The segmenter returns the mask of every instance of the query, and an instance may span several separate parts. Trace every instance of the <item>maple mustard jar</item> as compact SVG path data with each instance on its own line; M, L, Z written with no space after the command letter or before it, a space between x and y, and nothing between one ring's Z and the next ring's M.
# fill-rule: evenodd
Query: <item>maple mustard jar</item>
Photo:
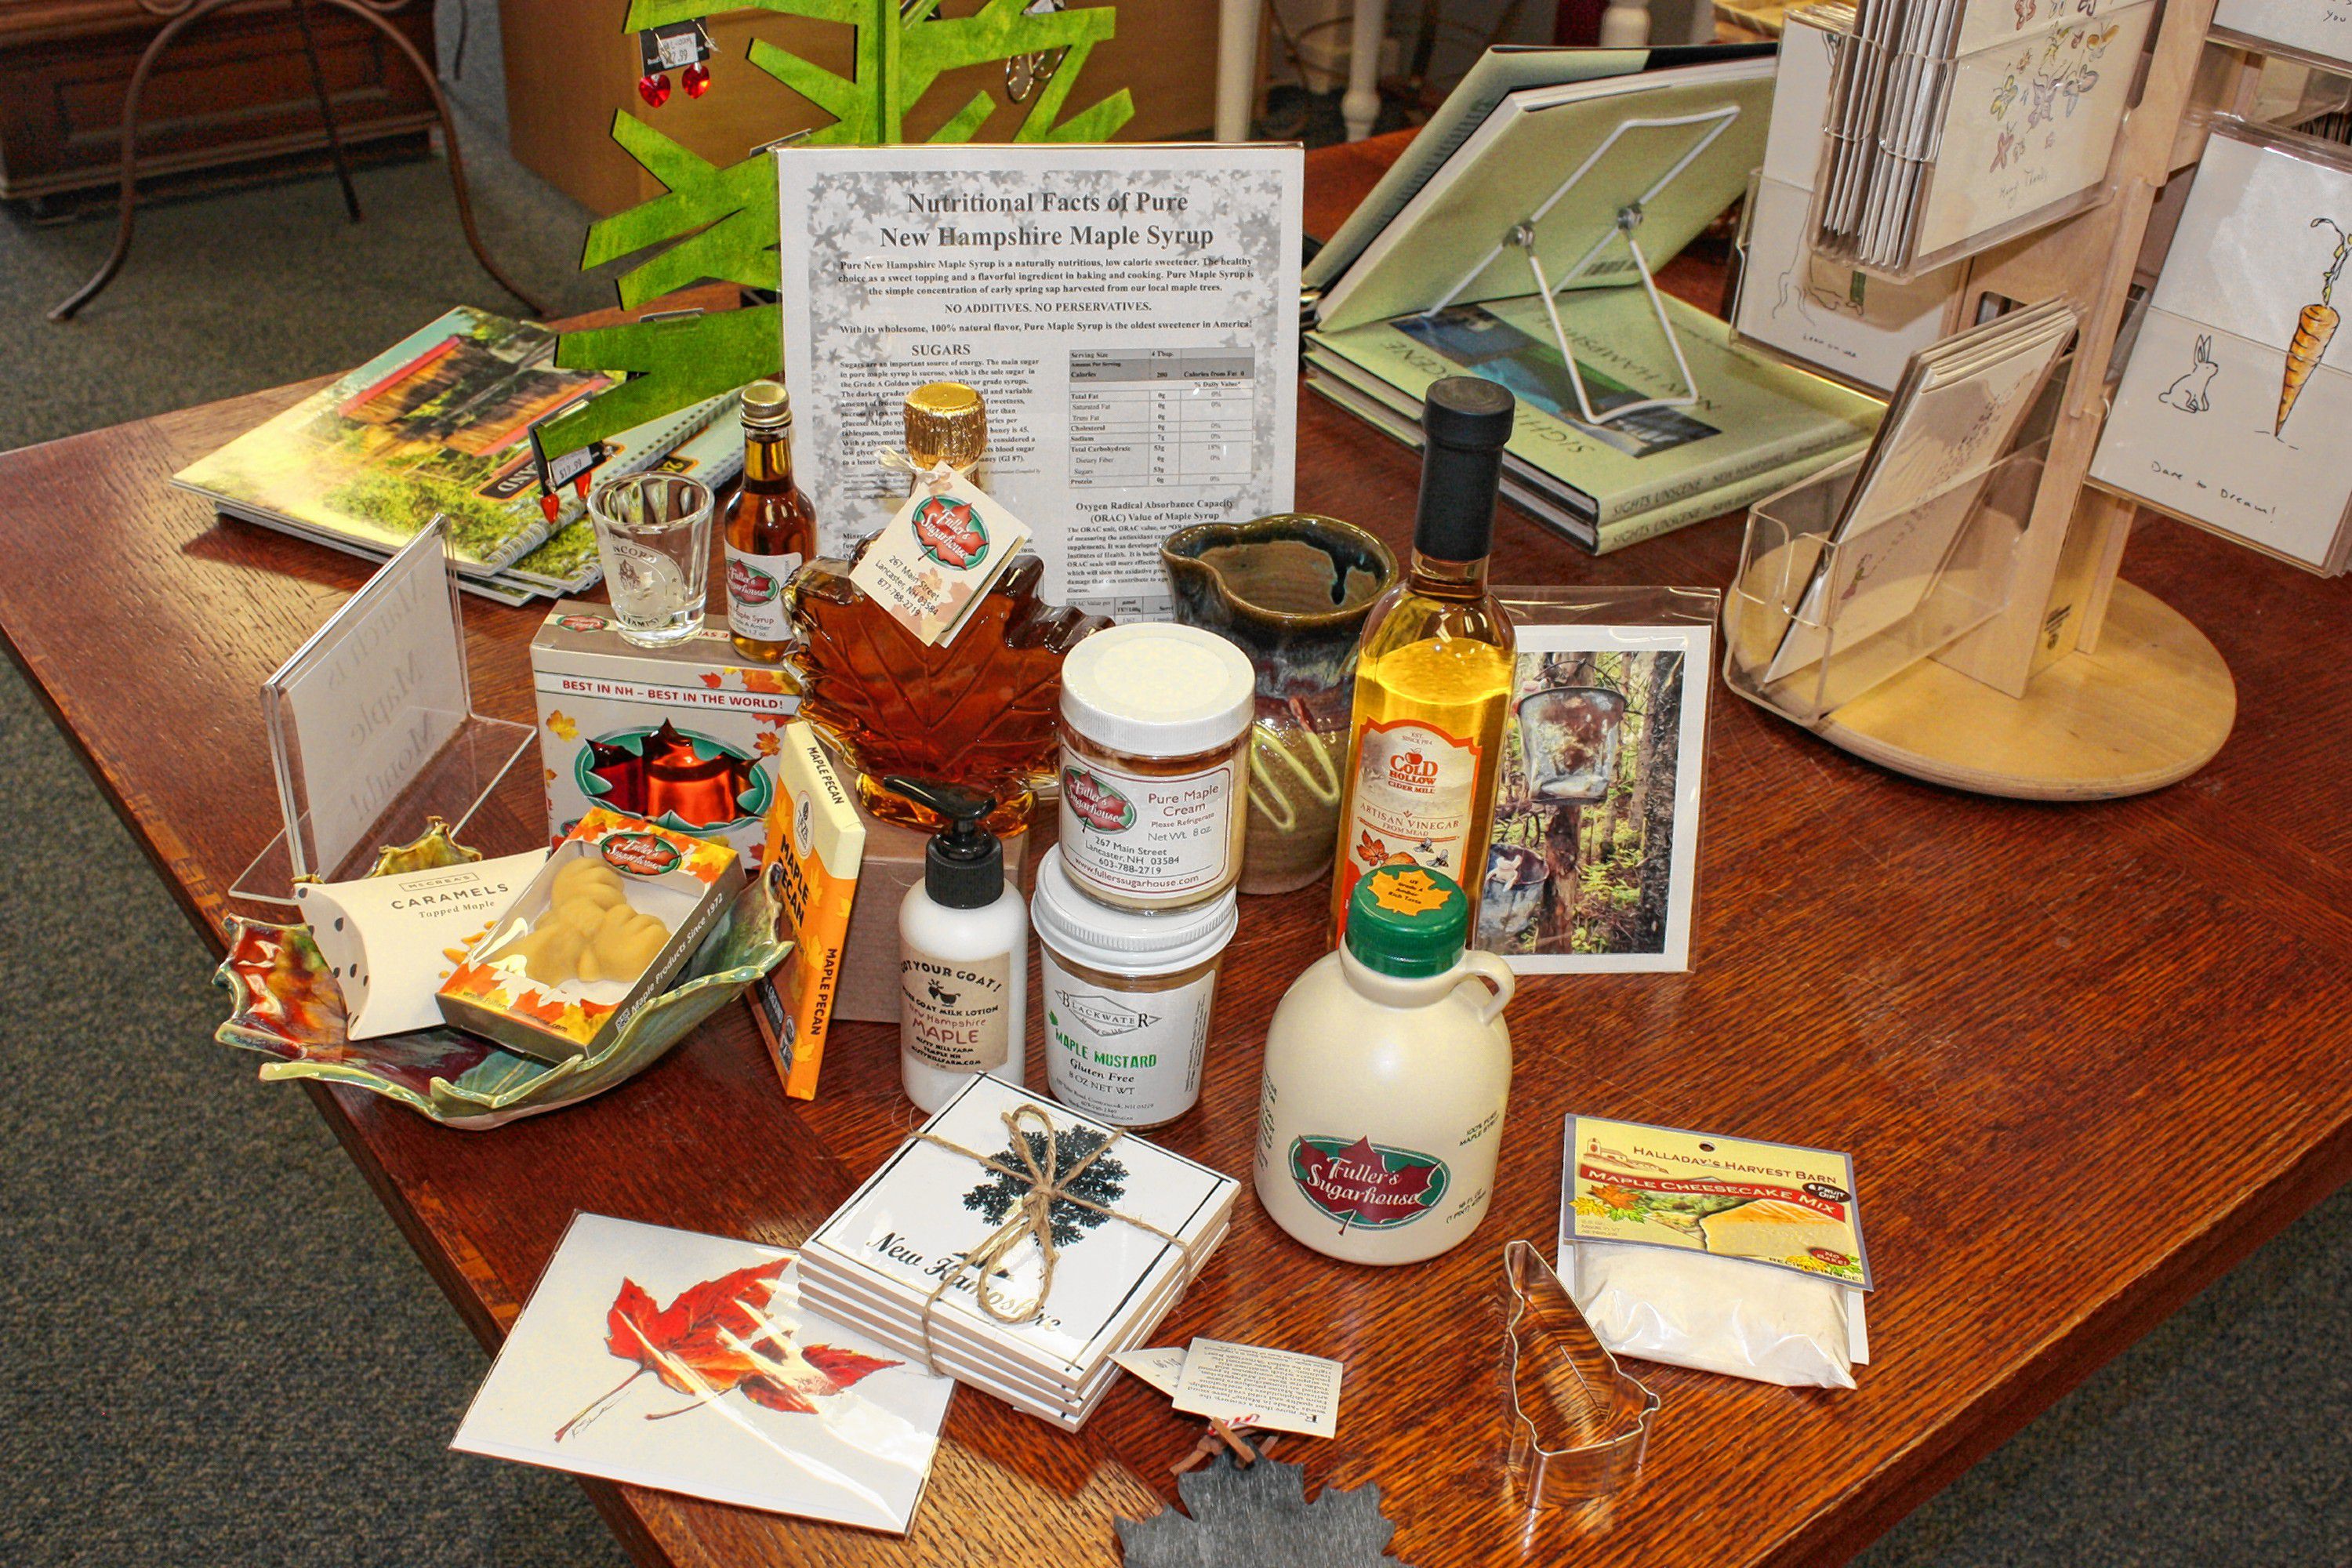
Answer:
M1061 684L1059 847L1070 882L1093 900L1128 910L1173 910L1208 902L1232 889L1240 877L1246 825L1247 751L1255 706L1255 670L1241 649L1213 632L1180 625L1145 623L1109 627L1076 645L1063 663Z
M1220 964L1238 923L1238 896L1230 889L1211 901L1181 910L1155 912L1105 906L1083 894L1068 873L1066 844L1048 849L1039 861L1030 921L1039 948L1047 1088L1055 1100L1088 1116L1124 1128L1154 1128L1186 1114L1199 1100Z
M1314 1250L1349 1261L1384 1265L1416 1262L1442 1254L1471 1237L1488 1210L1511 1075L1510 1041L1502 1013L1514 991L1514 976L1501 958L1465 949L1470 908L1460 886L1443 874L1405 863L1374 869L1360 879L1350 895L1341 947L1318 960L1293 984L1276 1010L1266 1043L1255 1184L1261 1205L1284 1230Z

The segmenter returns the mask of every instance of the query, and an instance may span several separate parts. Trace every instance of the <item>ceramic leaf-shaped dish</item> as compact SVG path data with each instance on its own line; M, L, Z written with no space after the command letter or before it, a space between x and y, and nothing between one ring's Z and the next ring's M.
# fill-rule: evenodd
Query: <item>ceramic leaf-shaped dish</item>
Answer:
M352 1085L384 1096L447 1126L477 1131L585 1100L624 1081L659 1059L672 1046L782 960L793 945L776 937L777 908L763 876L747 882L726 918L699 948L677 985L652 1000L602 1052L553 1066L508 1052L487 1041L450 1028L436 1028L356 1042L347 1039L343 998L307 926L276 924L231 916L229 952L213 977L234 999L234 1013L215 1032L216 1040L272 1058L259 1070L263 1081L307 1078Z

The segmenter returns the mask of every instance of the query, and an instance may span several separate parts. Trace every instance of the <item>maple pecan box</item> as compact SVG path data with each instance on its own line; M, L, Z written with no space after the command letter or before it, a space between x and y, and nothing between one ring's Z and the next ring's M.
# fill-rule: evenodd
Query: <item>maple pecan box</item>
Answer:
M568 600L556 604L530 645L551 844L561 839L593 806L639 817L680 833L726 841L736 849L748 874L761 868L767 839L767 814L776 793L781 733L802 702L794 680L782 669L745 664L735 653L723 616L709 617L696 634L671 647L648 650L624 640L604 605Z
M662 994L727 913L744 879L740 857L729 843L686 835L646 820L592 807L550 853L542 867L439 987L435 1000L446 1022L535 1058L557 1063L598 1054L622 1032L646 1002Z

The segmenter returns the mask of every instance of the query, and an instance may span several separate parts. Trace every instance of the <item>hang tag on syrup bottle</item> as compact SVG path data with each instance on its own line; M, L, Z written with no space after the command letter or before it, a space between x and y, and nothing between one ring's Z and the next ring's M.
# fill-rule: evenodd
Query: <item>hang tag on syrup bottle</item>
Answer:
M979 604L1032 536L1027 527L965 477L935 469L924 479L852 569L849 579L923 644L942 647L950 644Z

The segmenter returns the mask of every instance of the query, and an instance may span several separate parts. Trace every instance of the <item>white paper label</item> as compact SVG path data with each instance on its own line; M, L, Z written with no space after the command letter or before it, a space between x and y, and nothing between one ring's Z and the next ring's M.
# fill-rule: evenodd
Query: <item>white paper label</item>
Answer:
M900 961L902 1047L919 1059L942 1070L982 1073L1004 1065L1010 1055L1009 953L977 960L946 960L910 951Z
M726 548L726 583L730 627L735 634L760 641L791 641L794 632L784 606L784 587L803 562L799 552L764 555L740 551L730 545Z
M1335 1435L1343 1371L1342 1363L1329 1358L1196 1337L1189 1345L1172 1402L1176 1410L1247 1427L1289 1431L1325 1438Z
M1353 781L1352 808L1340 839L1340 862L1349 892L1361 875L1401 855L1474 888L1484 869L1462 867L1462 849L1470 832L1480 755L1475 742L1459 740L1428 724L1406 721L1385 725L1367 722L1361 728L1358 767Z
M1042 955L1042 976L1045 995L1048 1086L1053 1097L1080 1112L1121 1126L1152 1126L1181 1115L1197 1101L1213 998L1215 972L1170 990L1126 992L1108 989L1069 974L1048 948Z
M1120 1352L1111 1357L1115 1363L1160 1393L1171 1395L1175 1394L1186 1358L1186 1350L1181 1347L1160 1347Z
M1174 896L1213 889L1225 879L1231 865L1236 791L1234 771L1230 762L1199 773L1162 777L1129 773L1090 761L1066 744L1062 751L1062 795L1059 839L1066 866L1076 879L1108 891L1150 897Z
M850 580L926 646L948 646L1031 535L1026 526L964 479L919 479L914 491L851 568Z

